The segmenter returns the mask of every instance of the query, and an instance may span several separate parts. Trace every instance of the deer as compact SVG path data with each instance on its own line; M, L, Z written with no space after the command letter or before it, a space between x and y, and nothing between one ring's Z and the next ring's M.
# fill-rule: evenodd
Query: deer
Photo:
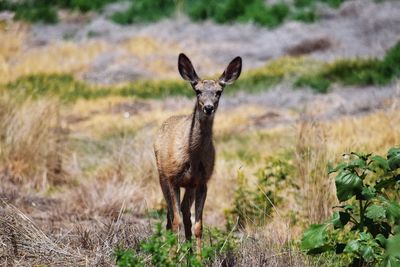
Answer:
M215 161L215 150L213 142L213 124L219 101L226 86L234 83L240 77L242 66L242 57L235 57L228 65L218 80L203 80L199 78L190 60L185 54L181 53L178 58L178 69L181 76L185 81L189 82L196 95L196 101L193 111L190 115L169 117L160 128L154 142L154 150L161 189L167 205L167 220L166 229L179 234L182 219L186 240L191 241L192 235L191 208L195 201L195 217L194 234L196 238L196 253L201 258L203 223L203 211L207 194L207 184L213 173ZM181 203L181 188L186 189Z

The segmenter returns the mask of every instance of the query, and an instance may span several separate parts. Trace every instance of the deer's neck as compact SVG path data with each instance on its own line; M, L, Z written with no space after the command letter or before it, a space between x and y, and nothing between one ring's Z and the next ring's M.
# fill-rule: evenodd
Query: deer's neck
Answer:
M200 108L198 108L196 103L194 111L192 115L192 119L190 137L190 146L192 150L196 151L200 151L205 150L212 145L212 134L214 118L214 114L210 116L205 114Z

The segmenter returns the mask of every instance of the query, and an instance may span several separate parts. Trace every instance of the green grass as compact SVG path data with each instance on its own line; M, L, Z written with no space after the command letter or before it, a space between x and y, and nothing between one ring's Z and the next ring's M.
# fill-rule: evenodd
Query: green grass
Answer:
M41 74L37 75L32 75L24 76L11 83L7 84L3 89L13 93L17 96L29 96L35 98L39 97L43 95L59 97L61 99L66 102L71 102L81 98L90 99L108 96L113 93L110 89L104 88L95 88L90 86L83 82L77 81L70 75L62 74L56 74L50 75Z
M325 65L317 72L300 76L295 83L295 86L300 87L310 87L319 92L324 92L328 91L332 83L338 83L346 86L353 85L363 86L374 85L385 85L391 82L396 77L400 76L400 68L399 64L400 60L400 41L390 49L386 53L383 59L345 59L336 61Z

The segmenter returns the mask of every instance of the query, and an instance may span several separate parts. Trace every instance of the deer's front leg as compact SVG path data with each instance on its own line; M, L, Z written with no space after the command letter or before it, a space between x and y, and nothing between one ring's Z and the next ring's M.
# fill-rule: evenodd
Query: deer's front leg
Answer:
M196 189L195 202L195 221L194 232L196 239L196 244L197 254L201 256L202 244L202 220L203 210L207 194L207 185L205 184L200 186Z
M173 214L172 227L172 231L174 232L178 232L179 235L179 233L181 221L181 217L180 212L181 212L180 203L180 188L178 185L174 185L170 183L170 191L172 194L172 210Z
M185 236L187 241L191 240L192 232L192 228L191 230L192 225L191 220L191 214L190 210L194 200L195 191L191 188L186 188L186 189L181 205L181 209L183 218L183 222L185 231Z

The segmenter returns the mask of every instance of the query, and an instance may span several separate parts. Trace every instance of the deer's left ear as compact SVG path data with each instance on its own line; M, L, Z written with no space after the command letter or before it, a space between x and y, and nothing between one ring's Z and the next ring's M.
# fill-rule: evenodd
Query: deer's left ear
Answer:
M241 57L236 57L231 61L219 79L219 83L224 86L227 85L231 84L240 76L242 67L242 61Z

